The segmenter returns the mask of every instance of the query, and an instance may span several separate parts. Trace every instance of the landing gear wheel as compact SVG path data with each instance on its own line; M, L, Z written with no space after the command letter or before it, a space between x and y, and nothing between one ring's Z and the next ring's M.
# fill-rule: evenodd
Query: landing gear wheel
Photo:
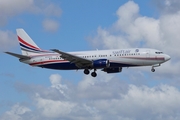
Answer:
M155 72L155 69L153 68L150 70L153 72Z
M84 69L84 74L88 75L90 73L88 69Z
M97 73L96 72L92 72L91 75L92 77L96 77L97 75Z

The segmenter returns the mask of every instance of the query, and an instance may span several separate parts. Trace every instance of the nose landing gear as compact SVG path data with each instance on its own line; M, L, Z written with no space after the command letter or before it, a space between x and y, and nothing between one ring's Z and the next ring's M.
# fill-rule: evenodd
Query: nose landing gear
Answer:
M151 71L154 72L155 72L155 69L152 67Z
M155 68L153 67L159 67L161 65L159 64L155 65L153 65L151 71L154 72L155 72Z

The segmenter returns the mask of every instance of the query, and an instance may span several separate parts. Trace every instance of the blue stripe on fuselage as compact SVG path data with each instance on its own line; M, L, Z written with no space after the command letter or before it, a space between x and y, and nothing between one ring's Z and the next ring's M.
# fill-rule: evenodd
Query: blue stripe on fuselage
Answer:
M61 70L71 70L80 69L80 68L79 68L73 63L68 62L66 63L56 63L41 65L38 66L40 67L52 69ZM121 67L128 67L139 66L137 65L124 64L118 63L112 63L111 61L110 66L110 67L114 68ZM82 68L81 69L85 69L86 68Z
M51 64L39 65L40 67L52 69L61 70L67 70L80 69L73 63L68 62L66 63L53 63Z

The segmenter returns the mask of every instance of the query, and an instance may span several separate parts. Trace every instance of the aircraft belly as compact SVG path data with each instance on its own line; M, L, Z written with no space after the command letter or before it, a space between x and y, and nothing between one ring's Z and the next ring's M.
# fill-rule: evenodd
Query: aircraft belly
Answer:
M39 65L39 67L47 68L51 69L62 70L67 70L80 69L73 63L68 62L66 63L53 63L49 64Z

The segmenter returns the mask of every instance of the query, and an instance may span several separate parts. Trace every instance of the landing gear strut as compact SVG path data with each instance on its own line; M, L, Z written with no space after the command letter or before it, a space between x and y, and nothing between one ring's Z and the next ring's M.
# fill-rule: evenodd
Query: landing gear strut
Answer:
M154 72L155 72L155 68L153 67L159 67L161 65L159 64L155 65L153 65L151 71Z

